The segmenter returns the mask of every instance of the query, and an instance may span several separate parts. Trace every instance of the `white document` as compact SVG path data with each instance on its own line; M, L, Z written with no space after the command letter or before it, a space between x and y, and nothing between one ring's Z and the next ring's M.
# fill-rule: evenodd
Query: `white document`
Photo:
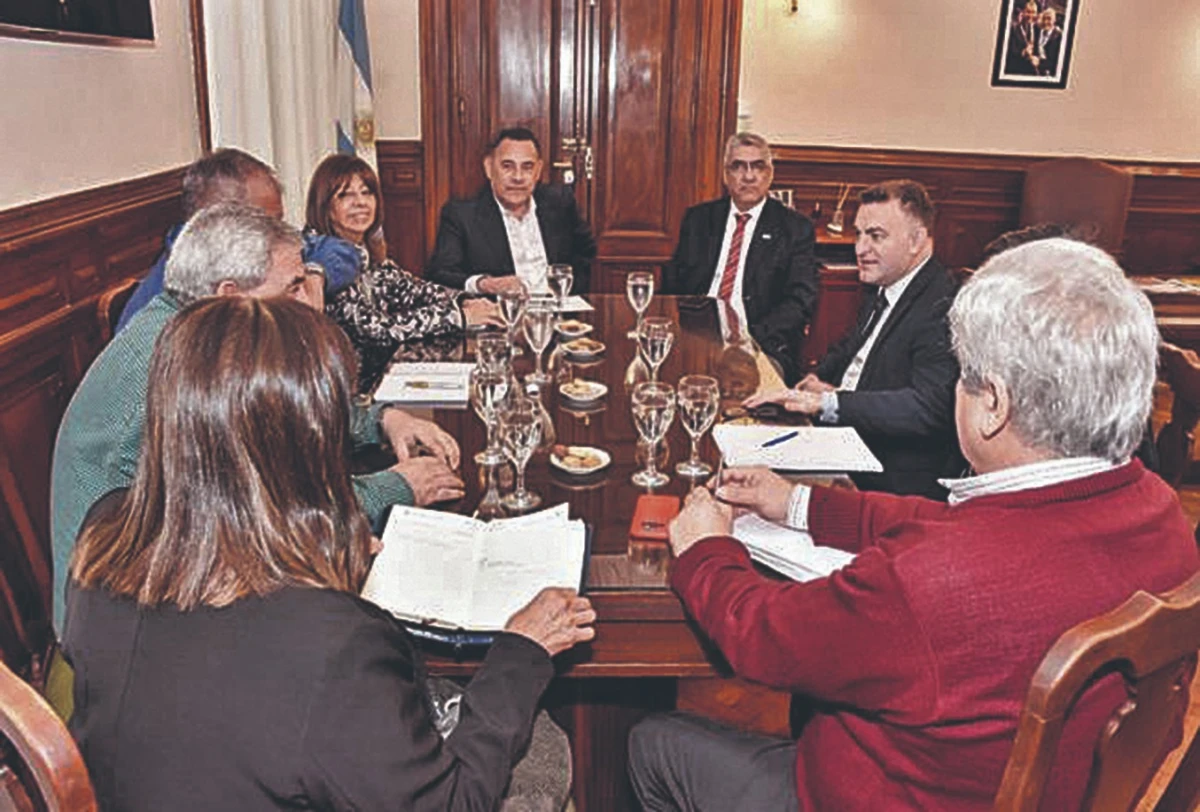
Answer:
M796 581L803 582L827 576L846 565L855 557L851 553L835 548L815 545L810 534L771 522L755 514L745 514L734 521L733 534L747 549L753 559Z
M465 405L469 399L469 376L474 364L451 362L422 362L418 363L396 363L391 365L373 396L376 401L425 404L433 403Z
M403 506L394 506L382 539L384 547L375 560L361 595L401 618L428 624L481 631L500 631L511 615L524 606L544 587L581 588L587 534L583 522L569 520L567 505L563 504L539 513L487 523L454 514Z
M582 295L570 295L563 300L561 305L556 307L557 311L562 313L573 312L589 312L595 309Z
M735 425L720 424L713 427L713 436L728 466L760 465L779 470L819 472L880 472L884 469L853 427ZM790 436L788 439L763 448L767 442Z

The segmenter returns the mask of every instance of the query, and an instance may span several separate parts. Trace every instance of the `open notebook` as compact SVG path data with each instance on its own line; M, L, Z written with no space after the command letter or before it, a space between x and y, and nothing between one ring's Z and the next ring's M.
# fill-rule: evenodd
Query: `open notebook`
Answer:
M487 632L501 630L510 616L527 604L541 589L552 586L581 589L586 557L586 527L582 521L570 520L566 503L534 514L489 522L444 512L399 506L393 507L382 540L384 545L374 562L361 595L402 619L429 626Z
M747 549L752 559L796 581L804 582L827 576L846 565L855 557L851 554L839 549L815 545L810 534L773 523L755 514L746 514L736 519L733 526L733 534Z
M743 466L760 465L780 470L816 472L882 472L882 466L853 427L812 426L781 426L720 424L713 427L713 437L728 466Z

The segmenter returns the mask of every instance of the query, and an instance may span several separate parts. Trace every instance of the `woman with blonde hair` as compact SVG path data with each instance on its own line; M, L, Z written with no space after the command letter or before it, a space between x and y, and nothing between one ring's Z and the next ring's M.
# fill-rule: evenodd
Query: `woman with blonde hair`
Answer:
M348 467L355 356L345 336L327 318L298 302L217 296L186 307L165 329L152 356L145 442L131 489L113 492L94 507L78 541L71 566L63 650L76 671L73 727L101 805L105 810L316 809L490 810L501 802L518 758L530 740L539 698L554 673L551 656L593 636L589 602L568 590L546 589L508 621L464 695L455 732L443 741L435 727L422 662L402 624L358 596L369 566L373 536L352 490Z
M310 181L306 209L306 234L332 235L359 246L364 266L354 283L331 294L326 304L326 313L346 331L360 357L360 390L370 390L386 368L387 362L402 343L457 332L472 324L500 324L497 306L488 300L464 297L463 293L420 278L398 267L387 255L387 246L382 226L383 214L378 176L369 164L354 155L332 154L319 163Z

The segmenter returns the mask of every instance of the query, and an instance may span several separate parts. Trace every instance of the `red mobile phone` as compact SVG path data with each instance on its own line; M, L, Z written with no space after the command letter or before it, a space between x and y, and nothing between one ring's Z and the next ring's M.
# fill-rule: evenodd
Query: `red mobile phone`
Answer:
M668 524L680 511L681 500L678 496L666 495L644 494L638 497L630 530L630 538L643 541L668 541Z

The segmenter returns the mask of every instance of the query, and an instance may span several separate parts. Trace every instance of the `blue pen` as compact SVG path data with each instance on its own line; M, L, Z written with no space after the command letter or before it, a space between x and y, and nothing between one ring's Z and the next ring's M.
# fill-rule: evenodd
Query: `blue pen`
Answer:
M788 441L798 436L800 432L794 430L783 435L771 439L763 443L760 447L760 449L764 449L778 445Z

